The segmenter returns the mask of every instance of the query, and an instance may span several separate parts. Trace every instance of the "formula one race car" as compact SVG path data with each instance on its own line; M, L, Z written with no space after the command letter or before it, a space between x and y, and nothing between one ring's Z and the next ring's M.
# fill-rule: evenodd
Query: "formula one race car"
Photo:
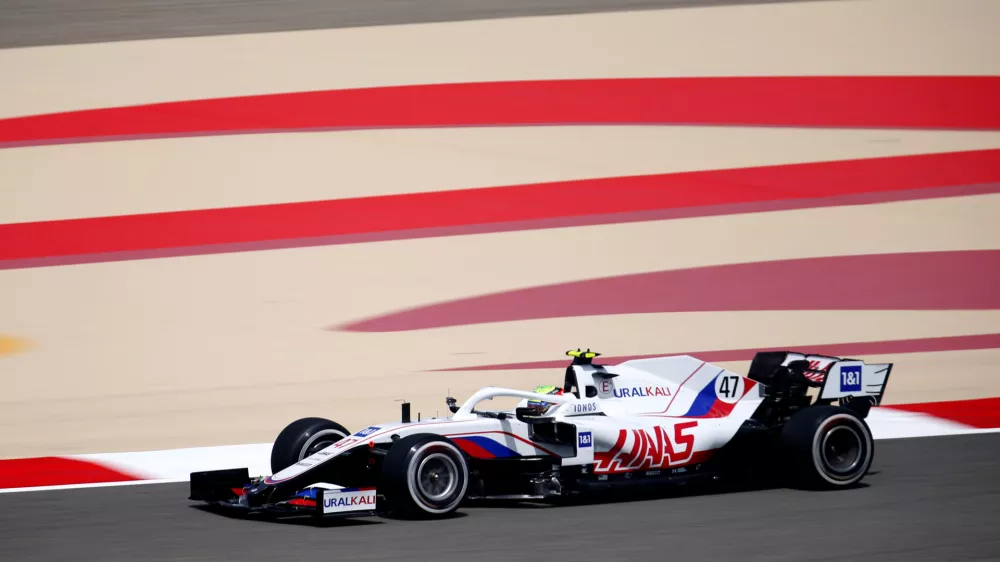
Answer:
M686 355L630 360L614 366L594 364L595 352L575 350L562 387L549 394L497 387L484 387L459 406L454 398L445 398L452 416L410 421L408 402L403 404L402 422L378 423L353 433L331 420L307 417L291 423L278 435L271 452L271 476L251 479L248 468L191 473L190 499L248 513L329 516L364 516L377 515L440 517L456 511L465 500L561 498L595 492L654 487L697 481L776 479L780 485L839 488L855 485L865 476L873 460L874 442L866 420L870 407L879 405L893 364L866 364L861 360L788 352L757 352L745 377ZM505 411L476 410L479 403L497 397L521 398L516 408Z

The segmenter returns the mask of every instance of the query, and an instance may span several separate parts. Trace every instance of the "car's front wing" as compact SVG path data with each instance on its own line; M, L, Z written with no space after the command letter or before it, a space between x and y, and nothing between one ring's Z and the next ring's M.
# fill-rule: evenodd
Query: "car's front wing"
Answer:
M260 491L261 486L268 487L258 479L250 479L248 468L191 472L189 500L205 502L217 507L249 514L255 513L279 516L309 515L319 517L361 517L378 515L376 488L348 488L320 483L306 487L278 501L254 502L252 496Z

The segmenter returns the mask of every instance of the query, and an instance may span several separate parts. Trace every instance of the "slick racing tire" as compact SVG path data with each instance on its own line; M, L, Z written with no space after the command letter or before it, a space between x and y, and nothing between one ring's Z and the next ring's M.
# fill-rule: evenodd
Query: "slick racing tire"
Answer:
M341 425L329 420L321 418L304 418L295 421L284 428L277 437L272 448L270 460L272 475L325 448L350 435L349 431Z
M469 479L469 471L464 453L450 439L432 434L416 434L399 439L390 447L382 466L382 477L380 485L394 515L404 518L434 518L446 516L456 511L466 496Z
M874 457L874 442L870 429L864 420L851 410L841 407L823 405L806 408L793 415L782 430L782 439L793 483L809 489L824 489L843 488L857 484L868 472Z

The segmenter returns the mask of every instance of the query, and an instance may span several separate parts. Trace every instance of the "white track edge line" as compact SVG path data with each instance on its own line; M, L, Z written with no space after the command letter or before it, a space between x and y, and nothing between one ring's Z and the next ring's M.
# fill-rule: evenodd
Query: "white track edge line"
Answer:
M189 482L189 478L166 478L164 479L154 479L114 482L77 484L30 487L0 489L0 494L26 492L59 491L66 490L129 486L153 484L164 484ZM876 441L935 437L943 437L957 435L1000 433L1000 428L972 428L968 429L951 429L939 432L914 435L896 435L876 438Z

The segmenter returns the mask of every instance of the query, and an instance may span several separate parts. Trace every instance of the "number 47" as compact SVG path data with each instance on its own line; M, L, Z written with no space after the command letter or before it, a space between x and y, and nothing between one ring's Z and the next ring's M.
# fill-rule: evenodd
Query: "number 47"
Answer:
M726 398L731 398L736 396L739 388L739 377L735 375L723 377L718 391Z

